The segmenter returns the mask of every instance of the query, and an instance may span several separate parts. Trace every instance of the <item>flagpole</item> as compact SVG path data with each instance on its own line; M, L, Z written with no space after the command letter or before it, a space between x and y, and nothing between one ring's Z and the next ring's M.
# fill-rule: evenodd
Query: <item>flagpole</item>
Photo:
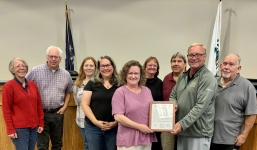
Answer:
M67 42L69 42L69 15L67 3L67 0L65 0L65 6L66 4L65 8L66 7L65 11L66 17L66 42L65 40L66 44L66 51L65 66L66 70L70 70L71 66L70 68L70 63L69 59L70 55L69 54L69 50L67 46Z
M66 6L65 10L66 18L66 34L65 43L66 51L65 68L67 70L74 70L74 60L75 52L73 42L72 34L70 24L70 18L69 9L67 4L69 0L65 0L65 4Z

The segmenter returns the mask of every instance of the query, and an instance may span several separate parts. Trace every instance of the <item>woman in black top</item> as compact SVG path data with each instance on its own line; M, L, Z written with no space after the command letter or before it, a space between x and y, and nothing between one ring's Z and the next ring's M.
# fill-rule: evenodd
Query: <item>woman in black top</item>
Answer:
M89 149L92 150L115 150L116 139L117 129L117 123L112 115L112 110L111 103L112 97L115 91L119 86L119 79L114 61L108 56L99 57L96 75L93 79L88 82L84 89L82 100L82 109L86 115L85 122L85 131Z
M145 86L149 88L151 90L152 96L155 102L156 101L163 101L163 97L162 90L163 84L162 80L158 78L159 72L159 63L156 57L152 57L152 56L148 58L147 58L143 66L145 71L147 80ZM162 150L161 141L161 137L160 139L161 132L156 132L155 131L158 142L153 142L152 145L152 150Z

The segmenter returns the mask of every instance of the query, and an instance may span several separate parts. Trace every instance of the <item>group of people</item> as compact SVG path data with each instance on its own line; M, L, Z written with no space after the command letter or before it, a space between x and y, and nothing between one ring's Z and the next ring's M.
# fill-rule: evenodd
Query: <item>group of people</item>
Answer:
M110 56L102 56L97 61L92 57L85 57L79 69L79 73L74 85L70 75L67 71L59 67L62 56L62 49L51 45L46 52L46 64L34 67L28 74L28 64L20 58L13 58L9 65L10 72L14 75L14 79L5 83L2 92L2 104L7 133L17 150L33 150L37 142L38 150L48 150L51 139L52 150L60 150L62 146L63 122L65 112L72 92L77 105L76 122L84 142L84 150L162 150L233 150L238 149L245 141L250 130L254 123L257 112L256 93L252 84L246 79L239 75L241 58L235 54L228 54L221 65L221 77L215 78L204 64L207 56L205 47L199 43L194 43L189 46L187 53L187 58L179 52L173 54L170 61L172 72L166 75L163 81L158 78L160 66L156 57L148 57L142 66L137 60L128 61L118 73L115 63ZM176 102L176 124L171 132L155 132L149 128L149 110L151 101L170 101ZM187 60L190 68L186 70Z

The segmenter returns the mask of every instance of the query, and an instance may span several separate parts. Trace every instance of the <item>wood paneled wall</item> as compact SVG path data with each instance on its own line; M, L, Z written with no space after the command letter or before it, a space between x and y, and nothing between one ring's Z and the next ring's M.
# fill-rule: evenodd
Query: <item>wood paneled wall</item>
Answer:
M65 113L64 118L64 126L63 141L63 145L62 150L82 150L84 149L83 144L83 140L80 133L76 123L75 121L76 113L76 106L72 95L68 106ZM12 142L6 133L5 123L3 118L2 109L2 89L3 85L0 85L0 150L13 150L15 149Z

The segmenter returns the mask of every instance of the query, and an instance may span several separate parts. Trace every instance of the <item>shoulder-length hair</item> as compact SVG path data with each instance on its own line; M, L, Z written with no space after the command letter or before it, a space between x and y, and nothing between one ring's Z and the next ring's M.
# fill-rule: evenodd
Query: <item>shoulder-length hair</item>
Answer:
M82 62L80 67L78 76L75 82L75 84L77 87L81 87L82 84L84 79L86 78L86 75L83 69L84 65L84 63L88 60L92 60L95 66L95 69L97 69L97 67L96 60L92 57L86 57Z
M146 79L145 71L144 71L142 66L139 62L135 60L132 60L130 61L125 64L120 72L121 85L122 84L127 84L126 76L127 76L129 69L133 66L138 66L140 70L140 79L138 85L141 86L145 85Z
M145 71L147 63L151 60L154 60L157 64L157 71L154 76L157 77L159 74L159 70L160 68L159 63L156 57L150 56L149 59L148 57L144 63L143 67L144 71Z
M104 84L103 83L103 78L100 72L100 63L102 59L106 59L109 60L113 68L113 73L111 77L109 83L110 81L110 84L119 86L120 85L120 81L117 71L116 66L112 58L108 56L102 56L98 59L97 63L97 67L96 74L93 80L97 86L98 85Z

